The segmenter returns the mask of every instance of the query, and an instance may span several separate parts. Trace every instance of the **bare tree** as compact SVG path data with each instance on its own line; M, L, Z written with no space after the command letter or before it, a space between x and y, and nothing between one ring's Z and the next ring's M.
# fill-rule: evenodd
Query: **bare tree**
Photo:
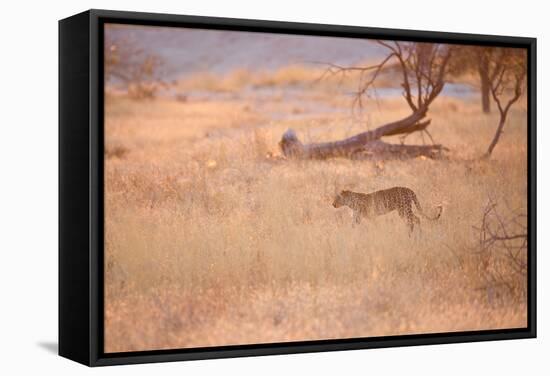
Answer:
M156 91L164 85L161 78L160 69L163 64L161 58L154 54L149 53L138 47L131 40L116 35L115 33L105 33L104 54L104 69L106 82L117 82L123 85L128 91L129 96L136 99L143 99L155 97Z
M490 89L490 78L489 73L491 56L493 49L492 47L486 47L484 48L478 48L478 52L476 57L477 69L480 81L480 88L482 109L483 113L488 114L491 112Z
M500 117L496 132L490 144L486 153L486 157L490 157L501 136L511 106L519 100L525 90L526 84L525 84L527 73L526 54L523 49L503 48L498 48L492 53L489 63L489 71L490 89L492 97L498 108Z
M365 158L374 156L381 157L395 157L408 158L422 155L432 158L440 154L444 147L434 143L427 129L432 120L426 118L429 107L442 91L445 84L445 77L453 49L450 45L426 43L387 41L377 41L388 50L388 54L379 64L365 67L345 67L329 64L326 74L344 74L350 71L360 71L359 86L354 98L354 105L362 105L363 98L373 86L383 69L390 67L397 69L401 76L403 96L411 111L410 115L404 118L381 126L373 130L364 132L342 140L331 142L305 144L301 143L292 129L286 131L279 144L284 155L288 157L306 159L322 159L334 157ZM381 141L381 137L400 135L404 137L414 132L425 132L432 140L432 145L418 145L392 144Z
M451 62L450 73L452 76L459 77L466 73L474 73L478 75L479 79L479 86L481 101L481 107L484 114L489 114L491 110L490 71L490 63L492 59L492 55L497 48L496 47L474 46L464 45L466 46L456 46L456 51Z

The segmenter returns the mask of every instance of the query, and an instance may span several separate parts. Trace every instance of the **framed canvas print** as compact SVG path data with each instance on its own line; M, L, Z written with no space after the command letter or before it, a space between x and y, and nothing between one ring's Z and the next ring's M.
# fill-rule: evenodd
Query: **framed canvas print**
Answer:
M60 205L59 290L59 354L90 366L118 364L507 339L536 337L535 154L536 40L531 38L462 34L96 10L90 10L59 22Z

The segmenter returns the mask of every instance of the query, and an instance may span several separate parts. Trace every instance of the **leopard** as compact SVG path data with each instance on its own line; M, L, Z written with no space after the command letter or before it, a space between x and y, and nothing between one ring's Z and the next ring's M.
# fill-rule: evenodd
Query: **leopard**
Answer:
M420 225L420 218L413 213L412 204L414 204L418 213L426 219L434 221L440 218L442 211L442 205L436 205L437 213L433 216L428 216L424 211L414 191L410 188L399 186L386 189L380 190L369 193L362 193L346 190L342 190L335 198L332 205L336 208L347 206L353 210L353 225L359 225L362 218L371 219L397 210L398 215L405 221L411 235L415 227Z

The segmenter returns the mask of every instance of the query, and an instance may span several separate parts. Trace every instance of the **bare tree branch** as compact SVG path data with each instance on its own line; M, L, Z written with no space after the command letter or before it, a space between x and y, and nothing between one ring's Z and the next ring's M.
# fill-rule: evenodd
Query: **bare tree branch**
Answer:
M505 213L508 219L504 219L503 214L497 210L497 204L490 199L484 209L480 227L476 227L479 239L478 251L474 253L480 258L480 277L485 280L486 285L482 288L489 292L504 286L508 292L521 297L526 297L527 253L528 238L525 226L518 226L517 222L526 221L526 216L510 213Z

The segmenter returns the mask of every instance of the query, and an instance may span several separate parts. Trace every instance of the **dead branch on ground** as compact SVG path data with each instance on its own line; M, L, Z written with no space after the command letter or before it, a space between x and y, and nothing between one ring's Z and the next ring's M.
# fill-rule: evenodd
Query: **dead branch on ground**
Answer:
M485 281L485 287L491 291L503 286L511 293L525 297L526 291L526 277L528 269L527 259L528 245L527 216L523 209L513 210L508 207L503 211L493 200L489 200L485 207L480 225L473 227L478 236L478 244L476 252L480 257L479 269L481 276ZM506 217L501 213L506 211Z

